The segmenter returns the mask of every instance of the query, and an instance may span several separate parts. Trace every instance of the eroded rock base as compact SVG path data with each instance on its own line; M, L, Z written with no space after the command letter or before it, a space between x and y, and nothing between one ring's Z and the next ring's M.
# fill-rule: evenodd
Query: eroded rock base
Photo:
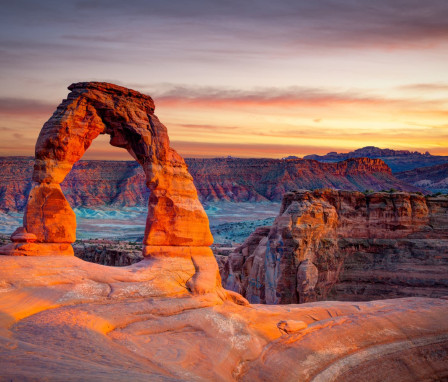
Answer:
M72 245L68 243L11 243L0 247L0 255L13 256L34 256L38 257L55 256L74 256L74 251Z

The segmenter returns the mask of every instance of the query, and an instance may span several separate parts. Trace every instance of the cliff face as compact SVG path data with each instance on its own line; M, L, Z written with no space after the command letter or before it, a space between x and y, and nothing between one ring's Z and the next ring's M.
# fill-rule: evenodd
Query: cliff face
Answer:
M271 159L213 158L215 159L189 159L187 162L202 200L208 201L217 200L242 201L260 201L264 200L277 201L281 200L285 192L300 189L332 188L363 191L367 189L379 190L393 188L405 190L418 190L396 179L392 174L390 169L382 160L363 158L351 159L337 163L322 163L310 160L294 159L277 160Z
M280 201L285 192L300 189L332 188L363 191L367 189L378 190L393 188L410 191L418 191L417 187L408 185L391 174L390 168L381 161L364 158L352 159L338 163L322 163L310 160L292 159L287 160L230 158L190 159L186 161L201 201L217 201L221 200L237 202L254 201ZM117 161L78 161L74 166L61 185L62 190L72 207L123 206L146 206L148 202L149 192L145 184L145 175L137 162ZM5 157L0 159L0 211L21 211L25 206L28 195L32 187L32 158Z
M143 260L144 256L142 254L142 245L138 244L130 244L126 242L103 240L88 240L76 242L73 246L75 256L83 260L94 263L110 266L128 266Z
M72 207L125 206L146 206L149 198L149 191L145 183L145 175L140 165L134 161L93 161L80 161L74 164L73 168L62 183L61 188L66 198ZM20 211L25 208L29 193L32 188L33 159L25 157L2 157L0 161L0 211Z
M345 160L351 158L359 158L363 157L381 159L391 168L394 173L404 171L411 170L416 168L448 163L448 156L440 156L432 155L429 153L412 152L407 150L402 150L382 149L372 146L368 146L346 153L331 152L325 155L308 155L303 158L326 162L336 162Z
M75 164L74 168L69 174L61 186L66 197L72 206L79 206L94 207L107 205L110 206L144 206L148 204L149 191L145 183L145 175L140 165L136 162L104 161L81 161Z
M430 190L435 193L439 192L444 193L448 193L448 163L434 166L419 168L412 170L401 172L396 174L397 178L407 183L415 186L424 188Z
M257 303L279 304L315 301L329 299L353 301L413 296L439 297L448 293L448 197L426 198L418 194L398 193L382 193L364 194L357 192L326 190L292 192L285 194L279 214L272 227L259 228L238 248L226 258L220 259L221 273L225 287L242 293L250 302Z
M32 185L31 181L33 168L34 158L28 157L0 157L0 210L5 211L21 211L25 208Z

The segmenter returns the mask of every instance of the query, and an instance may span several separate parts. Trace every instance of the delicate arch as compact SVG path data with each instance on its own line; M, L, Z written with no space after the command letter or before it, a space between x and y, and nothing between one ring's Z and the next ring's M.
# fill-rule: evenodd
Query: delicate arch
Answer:
M99 134L111 135L110 143L114 146L125 148L143 168L150 194L142 254L152 259L144 264L158 271L173 275L172 282L184 286L194 293L217 292L222 299L228 298L244 304L248 301L235 293L223 290L216 261L209 246L213 243L207 216L198 199L193 180L182 157L170 147L167 129L154 114L155 105L151 97L129 89L111 84L97 82L73 83L69 88L70 92L43 127L36 144L33 180L37 183L30 194L24 216L24 226L17 229L11 237L13 243L0 248L1 255L49 256L74 255L71 245L76 239L76 218L59 185Z
M24 224L27 233L34 234L38 243L71 243L75 241L76 221L75 216L64 196L59 185L99 134L110 134L110 145L125 148L143 168L146 175L147 186L151 190L144 239L144 255L148 254L151 246L208 246L212 244L213 239L209 229L208 219L198 199L197 194L192 178L182 157L170 147L167 129L154 114L155 105L151 97L129 89L106 83L89 82L72 84L67 99L60 104L50 119L44 124L36 144L33 179L37 184L32 191L25 211Z

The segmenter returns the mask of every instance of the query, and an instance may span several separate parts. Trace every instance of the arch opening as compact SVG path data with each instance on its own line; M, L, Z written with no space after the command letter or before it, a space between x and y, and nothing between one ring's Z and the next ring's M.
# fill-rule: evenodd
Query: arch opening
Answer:
M196 190L183 158L170 147L167 129L154 114L154 102L149 96L111 84L91 82L74 84L69 87L71 91L68 96L58 107L52 116L44 125L37 140L33 179L37 183L30 194L24 217L24 227L20 233L29 235L29 242L35 237L34 243L47 247L46 254L72 254L71 244L76 239L76 218L59 185L70 171L75 163L79 161L95 139L101 134L108 134L112 146L126 149L133 158L142 166L150 193L143 243L143 255L149 255L160 251L160 247L209 247L213 241L209 228L207 216L198 199Z
M124 247L129 249L132 253L132 263L141 258L135 253L142 242L144 234L147 214L149 191L145 184L144 174L141 165L136 162L125 149L110 145L110 135L101 133L92 143L80 160L73 167L61 185L63 191L76 216L76 234L77 242L74 246L75 255L84 259L98 259L97 252L103 253L100 264L106 261L104 252L99 249L108 247L107 253L113 254L110 263L125 265L129 263L124 259L118 259L116 255L116 249ZM89 242L79 242L79 240L89 240Z

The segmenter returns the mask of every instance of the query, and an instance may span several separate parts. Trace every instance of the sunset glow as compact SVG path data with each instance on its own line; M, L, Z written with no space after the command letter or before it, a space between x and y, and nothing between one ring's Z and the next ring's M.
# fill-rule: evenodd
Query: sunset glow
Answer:
M317 3L303 2L226 2L207 7L199 1L161 3L141 1L99 1L41 2L20 1L4 4L1 16L1 51L0 128L1 134L0 155L33 155L34 144L41 127L68 92L66 88L72 82L97 80L115 83L152 95L156 104L156 113L169 130L173 147L186 157L205 156L278 157L350 150L369 145L385 148L406 149L448 155L448 72L445 67L448 60L448 7L444 1L402 3L386 1L371 2L325 1ZM96 142L84 158L99 159L129 159L127 152L110 147L105 136Z

